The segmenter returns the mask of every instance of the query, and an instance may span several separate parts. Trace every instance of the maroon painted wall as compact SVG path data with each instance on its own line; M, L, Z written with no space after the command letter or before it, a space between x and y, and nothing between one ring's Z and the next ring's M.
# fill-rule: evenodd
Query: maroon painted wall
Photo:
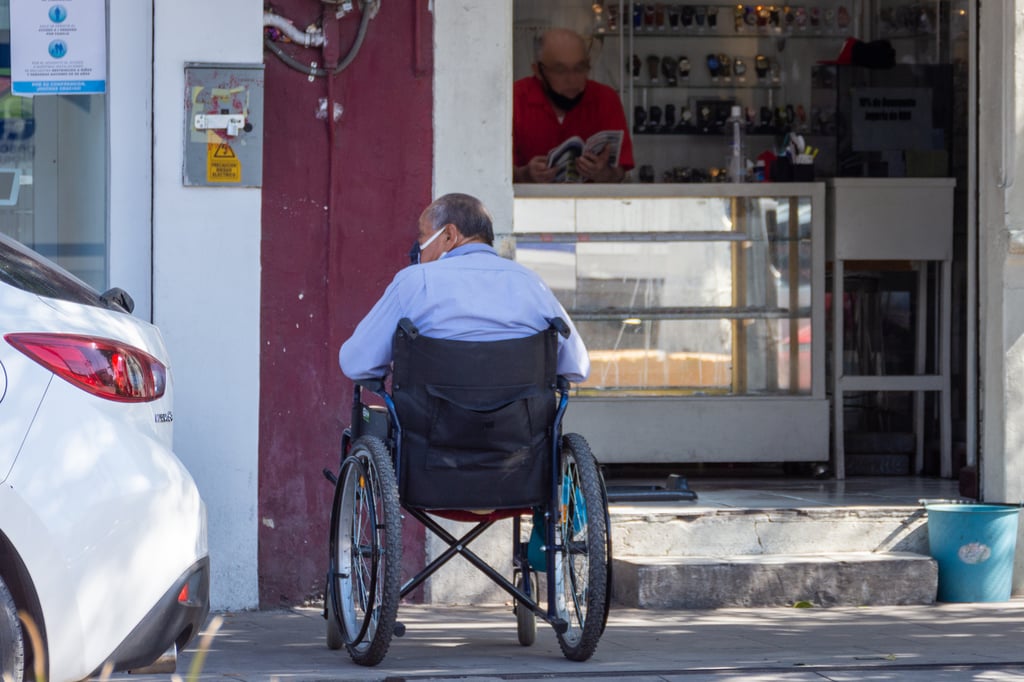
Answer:
M320 472L326 467L337 471L339 442L350 411L351 385L339 372L336 351L406 259L419 213L432 197L432 19L425 0L383 2L354 61L334 78L310 80L267 51L262 226L261 349L259 444L259 586L261 607L270 608L318 599L322 595L327 564L327 536L333 489ZM283 50L304 63L338 64L348 52L358 28L359 13L335 20L331 6L310 0L274 0L273 10L302 28L322 19L329 45L323 50L282 43ZM345 109L335 126L316 118L318 100L329 95ZM423 533L406 529L405 560L410 565L422 560Z

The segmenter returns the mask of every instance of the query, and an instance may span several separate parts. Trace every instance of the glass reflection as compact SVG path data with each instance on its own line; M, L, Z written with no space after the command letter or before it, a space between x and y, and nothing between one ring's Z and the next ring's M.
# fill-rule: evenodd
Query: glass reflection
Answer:
M724 395L809 394L811 389L811 214L809 198L684 198L629 200L603 199L516 199L516 260L540 273L573 318L591 353L592 373L580 392L613 395Z

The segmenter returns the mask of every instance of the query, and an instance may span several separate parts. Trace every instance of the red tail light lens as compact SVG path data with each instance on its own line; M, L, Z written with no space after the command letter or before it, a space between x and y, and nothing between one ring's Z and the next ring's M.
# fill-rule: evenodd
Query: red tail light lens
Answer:
M10 344L26 355L62 378L94 395L117 402L145 402L159 399L166 390L166 368L159 360L138 349L114 340L65 334L11 333L4 337Z

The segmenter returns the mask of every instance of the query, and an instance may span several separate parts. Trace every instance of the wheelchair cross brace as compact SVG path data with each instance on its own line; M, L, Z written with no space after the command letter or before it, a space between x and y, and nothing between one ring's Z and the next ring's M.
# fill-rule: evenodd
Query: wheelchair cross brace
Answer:
M556 615L554 596L555 590L553 570L548 568L548 610L542 608L534 597L525 593L468 548L469 544L494 524L495 520L486 520L478 523L460 538L456 538L425 512L419 509L403 506L404 509L448 545L447 549L430 562L427 566L402 586L400 594L403 598L456 555L460 555L464 558L519 602L519 606L525 606L540 618L551 625L559 634L564 634L568 629L568 622ZM560 557L561 548L556 548L555 552L548 552L548 566L555 566ZM528 581L529 568L523 568L525 574Z

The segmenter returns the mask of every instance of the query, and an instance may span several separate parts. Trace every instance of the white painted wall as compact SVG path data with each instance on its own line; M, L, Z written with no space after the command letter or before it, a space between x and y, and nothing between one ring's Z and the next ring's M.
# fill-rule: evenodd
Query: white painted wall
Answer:
M979 130L986 131L979 139L979 313L982 432L981 437L981 483L984 500L996 502L1021 502L1024 498L1024 154L1020 143L1024 141L1024 104L1021 100L1024 52L1015 48L1021 44L1022 0L1006 0L999 12L981 12L979 31L979 63L986 67L979 69ZM1024 593L1024 523L1018 536L1013 592Z
M154 2L153 109L153 308L155 322L161 327L169 348L175 381L175 451L193 474L207 505L212 576L212 609L249 609L258 605L257 540L261 189L188 187L182 185L185 62L262 64L262 5L241 0Z
M434 23L434 197L451 192L463 192L479 197L492 213L496 233L510 233L512 216L512 143L511 139L512 23L512 0L444 0L433 3Z
M499 249L502 234L511 234L513 201L512 186L511 92L512 70L512 0L444 0L432 3L434 18L434 198L450 192L464 192L480 198L492 213ZM427 602L500 603L506 594L462 559L447 565L428 581L426 597ZM474 543L473 548L483 557L500 565L500 557L508 558L512 521L503 521ZM428 533L426 552L431 558L447 547ZM457 535L461 535L470 525L451 522L446 525Z
M151 257L152 244L151 217L151 158L147 151L152 145L152 20L153 4L132 0L110 0L108 13L109 31L108 91L107 98L109 154L108 225L109 262L108 267L109 285L121 287L130 293L135 302L135 315L141 319L152 320Z

